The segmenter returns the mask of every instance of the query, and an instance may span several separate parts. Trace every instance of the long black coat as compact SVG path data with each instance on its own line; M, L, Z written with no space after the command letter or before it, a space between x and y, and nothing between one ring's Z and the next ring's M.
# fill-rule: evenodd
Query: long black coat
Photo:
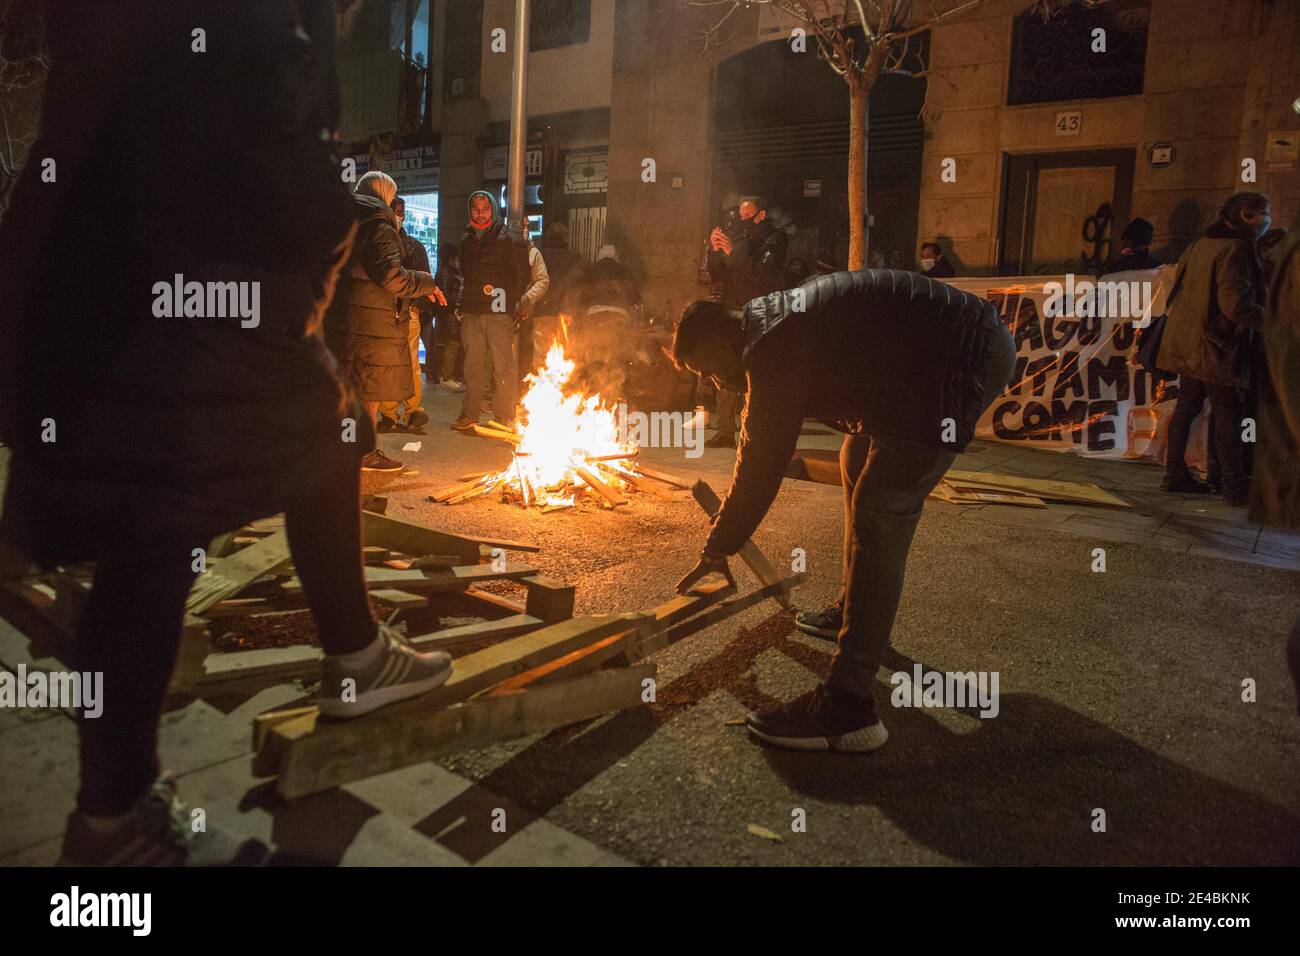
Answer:
M351 207L332 149L319 133L334 126L333 7L327 0L256 4L124 0L113 4L47 4L45 14L52 59L43 108L42 129L0 228L0 436L13 449L0 536L44 565L96 559L110 548L141 548L165 536L202 546L214 535L284 509L304 489L373 448L373 436L359 417L355 443L341 441L343 418L355 415L317 330L354 231ZM243 328L238 318L169 318L154 315L155 286L180 272L186 281L260 283L259 324ZM195 24L206 29L207 53L190 52ZM41 156L57 160L56 181L42 182Z
M983 383L991 369L993 337L1003 329L996 309L989 301L911 272L896 270L862 270L815 277L797 288L752 300L743 310L747 396L742 436L731 488L716 519L707 548L733 555L753 533L778 491L805 418L818 418L840 431L899 437L947 451L962 451L970 441L984 405ZM943 442L945 419L955 422L955 441Z
M403 248L395 214L381 199L366 195L353 195L359 222L352 254L341 276L325 322L326 340L361 402L402 401L414 394L409 343L409 318L404 300L430 294L436 286L430 273L403 268Z

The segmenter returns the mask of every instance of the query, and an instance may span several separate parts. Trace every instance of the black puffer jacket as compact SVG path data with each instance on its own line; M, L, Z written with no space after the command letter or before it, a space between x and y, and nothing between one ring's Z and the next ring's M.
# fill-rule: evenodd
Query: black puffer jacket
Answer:
M412 376L408 337L409 319L402 301L432 293L436 285L431 274L403 268L403 249L394 212L376 196L354 195L359 223L351 257L340 277L333 302L325 319L326 340L361 402L402 401L412 395Z
M716 519L707 549L733 555L753 533L776 495L805 418L817 418L841 431L899 437L941 449L960 452L971 440L984 403L983 382L990 370L993 337L1002 327L996 309L989 301L910 272L895 270L863 270L816 277L796 288L753 300L744 307L744 363L748 387L744 423L731 489ZM956 422L956 441L942 442L945 418Z
M202 546L216 534L282 510L321 477L349 467L374 444L370 429L358 426L356 443L340 442L343 417L357 417L317 331L356 226L336 158L319 131L335 126L334 9L328 0L257 4L212 4L194 0L124 0L113 4L47 4L44 18L53 61L45 90L41 133L0 225L0 435L12 448L0 535L44 565L98 559L110 549L147 548L163 537ZM178 273L188 281L259 283L260 322L243 328L239 319L154 316L152 286ZM58 157L57 181L41 182L42 156ZM208 53L190 52L194 25L205 28ZM56 441L42 442L42 420L53 419ZM176 197L184 197L187 216L177 215Z
M751 299L768 294L782 288L787 254L787 236L765 218L763 222L745 229L741 235L733 240L731 254L726 254L719 250L710 250L707 260L709 272L713 279L722 283L722 302L729 308L738 309Z

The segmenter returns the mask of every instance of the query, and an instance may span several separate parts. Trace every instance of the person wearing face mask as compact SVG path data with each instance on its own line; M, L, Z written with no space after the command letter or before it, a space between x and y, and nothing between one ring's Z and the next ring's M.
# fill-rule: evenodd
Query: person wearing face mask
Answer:
M738 206L740 234L734 237L721 228L715 228L709 236L708 270L713 279L722 283L722 305L729 309L738 310L751 300L783 288L788 237L769 221L766 200L759 195L743 198ZM709 447L736 447L736 418L740 395L724 389L717 393L717 434L705 444Z
M1210 487L1191 476L1184 459L1192 424L1207 398L1213 407L1211 440L1218 454L1224 500L1230 505L1245 506L1251 485L1246 470L1242 426L1245 410L1242 393L1250 384L1256 331L1262 328L1265 296L1264 272L1256 242L1271 227L1271 207L1266 194L1244 191L1231 196L1221 207L1219 218L1182 254L1168 304L1168 316L1157 360L1158 368L1179 376L1179 398L1169 426L1164 490L1179 493L1209 493Z
M929 278L943 278L954 277L956 273L952 265L944 256L938 243L928 242L921 245L921 255L918 261L919 270Z

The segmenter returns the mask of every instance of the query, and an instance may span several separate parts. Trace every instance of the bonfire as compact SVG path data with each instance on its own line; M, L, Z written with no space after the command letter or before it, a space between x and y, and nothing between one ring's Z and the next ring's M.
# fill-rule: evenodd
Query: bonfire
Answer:
M430 497L435 501L455 504L496 492L505 500L548 512L573 507L582 495L591 495L610 508L628 503L622 492L632 485L661 498L671 497L648 478L679 487L686 486L672 476L635 467L639 448L620 433L617 410L597 394L582 394L569 383L576 366L557 340L549 350L542 368L525 378L526 391L521 401L517 429L495 422L474 427L477 435L509 444L514 449L510 465L499 471L462 477L462 482Z

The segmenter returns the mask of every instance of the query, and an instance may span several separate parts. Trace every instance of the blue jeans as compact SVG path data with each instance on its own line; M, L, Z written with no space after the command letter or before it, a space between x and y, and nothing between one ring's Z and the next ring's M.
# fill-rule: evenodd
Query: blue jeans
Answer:
M885 656L902 592L908 555L925 499L954 461L956 453L913 441L886 436L846 435L839 455L845 507L844 577L841 595L842 623L827 682L833 688L861 697L871 696L875 675ZM992 361L983 389L986 409L1008 384L1017 352L1010 334L1004 330L991 341Z

